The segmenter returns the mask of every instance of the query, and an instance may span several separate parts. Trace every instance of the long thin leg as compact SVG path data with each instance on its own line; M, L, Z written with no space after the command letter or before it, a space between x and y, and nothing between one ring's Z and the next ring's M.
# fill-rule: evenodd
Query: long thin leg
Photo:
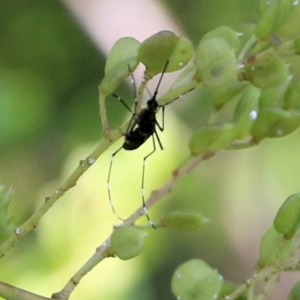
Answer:
M110 184L110 180L112 168L113 163L114 159L114 158L119 151L124 147L122 146L116 151L112 154L110 162L109 170L107 180L107 186L108 196L111 208L115 216L119 219L123 221L125 220L119 216L116 211L112 200L111 193Z
M165 111L165 106L162 106L162 125L161 125L156 121L158 120L155 120L156 124L160 131L164 131L164 125Z
M141 187L142 199L142 203L145 216L146 214L147 219L152 227L155 229L155 226L151 220L149 216L148 211L146 206L145 197L145 191L144 187L145 171L146 161L148 157L152 155L156 150L155 139L153 135L152 136L153 146L153 150L146 156L144 157L143 162L142 179ZM159 140L160 146L161 144Z
M161 149L161 150L165 150L164 149L161 142L159 137L155 129L154 134L158 142Z

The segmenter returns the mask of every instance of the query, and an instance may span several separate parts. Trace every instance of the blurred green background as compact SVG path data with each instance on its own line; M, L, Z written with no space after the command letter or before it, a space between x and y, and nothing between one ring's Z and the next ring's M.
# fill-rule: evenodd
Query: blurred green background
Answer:
M106 49L93 38L95 34L88 31L71 12L79 1L66 1L69 8L59 1L49 0L0 0L0 183L17 188L9 211L17 227L39 207L45 197L50 194L70 175L80 160L86 157L101 140L101 125L98 112L98 86L103 76ZM188 259L201 258L220 271L226 279L241 282L249 276L258 257L258 244L261 235L270 225L278 208L288 195L299 192L300 134L296 132L282 139L267 140L254 149L231 152L223 152L203 164L180 182L172 193L150 210L151 218L156 219L173 209L188 208L201 210L210 221L205 228L189 233L180 233L169 230L150 231L144 252L138 257L126 262L109 258L87 275L72 295L71 299L87 299L144 300L173 299L170 288L171 277L176 267ZM18 244L0 263L0 280L46 296L60 290L107 236L118 221L111 212L107 198L106 181L110 156L121 144L118 140L80 180L77 186L67 193L46 215L37 228ZM202 93L191 93L166 109L166 130L160 137L165 149L156 153L147 161L146 190L147 194L164 183L175 167L189 156L187 142L193 131L204 123L210 105ZM228 25L240 31L257 18L256 0L200 1L166 0L151 2L168 15L166 16L196 45L203 34L220 25ZM121 151L116 157L111 180L113 198L118 212L123 216L127 216L140 205L140 189L142 158L152 149L150 142L134 152ZM107 27L101 29L112 35L122 26L121 22L137 27L132 17L127 17L120 7L131 1L111 0L110 6L115 6L114 14L116 28ZM108 117L111 125L114 129L130 116L115 98L108 99ZM296 277L284 275L272 297L273 300L285 298ZM144 16L144 23L138 25L140 31L158 21L156 15L149 15L141 0L136 14ZM131 104L134 92L125 84L116 93ZM83 1L79 10L84 14L86 8L93 5L93 1ZM106 14L106 1L99 1L102 16Z

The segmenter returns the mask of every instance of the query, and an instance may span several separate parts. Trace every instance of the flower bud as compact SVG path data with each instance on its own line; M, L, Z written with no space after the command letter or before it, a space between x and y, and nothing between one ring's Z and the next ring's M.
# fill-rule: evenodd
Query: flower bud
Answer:
M225 123L227 124L217 125L219 124L207 125L202 127L194 133L189 143L190 150L193 155L197 155L206 151L215 151L223 149L230 145L236 134L236 129L234 123Z
M188 231L198 229L202 227L208 220L199 212L195 211L173 211L168 214L161 222L162 227L163 226L182 231Z
M272 225L264 234L261 239L259 248L260 254L259 263L258 261L260 267L269 266L278 266L291 257L293 254L297 245L295 240L286 240L283 235L277 232Z
M218 299L223 283L223 279L217 270L213 269L203 261L199 259L192 259L180 265L175 271L172 278L171 284L171 288L173 293L178 299L193 300L211 300Z
M231 46L225 39L218 37L213 37L209 38L205 38L201 40L196 50L195 57L195 62L197 70L195 77L196 82L203 82L205 86L213 88L218 88L231 83L237 81L237 76L238 72L237 61L235 55L235 50Z
M176 36L173 32L169 31L161 31L151 36L142 43L138 51L138 58L146 67L146 71L149 76L154 76L162 71L167 61L169 61L168 66L166 72L170 72L174 71L179 70L185 66L189 62L193 55L193 47L191 42L187 38L180 36Z
M259 88L267 88L279 85L288 79L289 73L285 62L278 56L273 52L263 52L249 59L245 67L244 72L245 70L244 79L249 80L253 85Z
M130 226L124 227L115 228L112 235L111 240L111 244L110 249L112 253L118 257L123 260L127 260L132 258L140 254L144 246L145 233L136 226Z
M245 89L235 109L234 114L233 120L236 125L236 134L235 139L242 139L250 134L251 129L257 117L258 111L258 101L260 94L261 90L257 88L250 84L245 88Z
M278 211L274 220L274 227L276 230L278 232L285 235L285 238L292 238L300 226L300 194L295 194L290 196L289 196L282 205Z
M108 55L105 67L105 75L100 84L100 92L105 95L108 95L115 91L124 78L128 77L133 70L137 67L138 63L137 55L140 44L135 38L125 37L118 40L114 45Z

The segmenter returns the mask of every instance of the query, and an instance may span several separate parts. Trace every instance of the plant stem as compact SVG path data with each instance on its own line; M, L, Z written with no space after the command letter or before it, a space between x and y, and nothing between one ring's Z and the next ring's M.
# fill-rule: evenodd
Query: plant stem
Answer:
M51 298L48 298L34 294L24 290L10 285L2 282L0 282L0 296L6 299L7 300L51 300Z
M109 251L111 234L96 250L96 251L90 258L72 277L61 291L53 295L53 299L67 300L72 292L77 286L82 278L90 271L101 261L105 258L109 256ZM146 205L148 208L152 206L167 194L171 192L176 184L181 178L189 173L196 167L205 160L210 158L215 154L211 152L209 153L207 152L200 156L195 157L189 160L184 166L173 171L171 179L167 182L161 187L157 190L153 191L150 196L146 202ZM143 206L141 206L129 217L125 220L121 226L129 226L135 223L136 220L145 213Z

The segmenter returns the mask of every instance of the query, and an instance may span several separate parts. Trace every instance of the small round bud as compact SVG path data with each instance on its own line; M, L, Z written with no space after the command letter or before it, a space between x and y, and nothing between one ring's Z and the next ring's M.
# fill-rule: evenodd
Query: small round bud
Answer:
M282 26L286 23L294 9L295 9L294 0L260 0L259 5L259 12L260 16L257 24L255 29L255 33L258 38L265 39L275 32Z
M300 108L300 96L299 98L300 92L300 83L299 79L295 78L290 82L290 83L283 98L283 108L287 110L295 109L299 110Z
M297 245L295 240L286 240L283 235L277 232L272 225L264 234L261 239L259 248L260 254L259 263L258 261L260 267L269 266L279 266L283 262L291 257L293 254Z
M234 123L225 123L227 124L217 125L219 124L207 125L202 127L194 133L189 143L190 150L193 155L197 155L206 151L215 151L223 149L230 145L230 144L235 137L236 133L236 129Z
M208 220L199 212L189 210L191 211L175 211L171 212L161 221L161 225L163 226L182 231L186 231L195 230L201 228Z
M123 260L127 260L137 256L139 254L140 254L144 246L145 233L136 226L129 226L127 227L123 227L115 228L112 235L111 240L111 244L110 249L112 253L118 257Z
M259 105L260 109L271 106L274 104L276 107L276 102L280 101L284 95L290 82L290 78L289 77L286 81L279 85L273 87L267 88L263 88L261 91L261 92L259 100Z
M266 52L257 55L248 60L247 64L245 65L245 69L244 78L249 81L255 86L259 88L267 88L275 86L280 84L287 80L289 73L285 62L278 56L272 52Z
M221 87L231 83L237 81L237 76L238 72L237 61L235 55L235 50L231 48L231 44L230 46L224 38L210 37L212 38L205 38L201 40L196 50L195 57L195 62L197 70L195 77L196 82L203 82L205 86L215 88Z
M289 14L287 18L282 25L277 31L276 29L276 33L282 37L291 40L297 37L299 37L300 17L300 5L299 1L291 0L280 0L284 2L289 2L290 8Z
M300 38L298 38L294 40L294 44L293 44L296 54L298 54L299 56L300 52Z
M242 139L249 135L252 127L257 117L258 111L258 101L260 94L261 90L257 88L250 84L245 88L245 89L235 109L234 114L233 120L236 125L236 134L235 138Z
M222 288L223 283L223 279L217 270L213 269L203 261L199 259L192 259L180 265L175 271L172 278L171 284L171 288L173 293L178 299L193 300L212 300L217 299L220 292Z
M281 206L277 213L275 218L274 221L274 226L277 232L278 232L285 235L285 238L292 238L300 226L300 194L296 194L289 196Z
M138 63L137 55L140 44L135 38L126 37L118 40L114 45L108 55L105 67L105 75L103 79L100 84L100 92L105 95L109 95L117 88L124 78L128 77L130 74L137 67Z
M251 132L253 141L257 143L263 139L268 137L269 138L276 138L284 136L289 134L300 126L300 112L296 110L288 111L279 108L273 107L265 107L259 111L258 117L255 122L252 128Z
M133 58L137 58L138 52L138 50L141 45L139 41L134 38L130 37L123 37L116 41L107 57L105 65L105 73L106 73L112 69L118 64L131 59Z
M236 53L239 50L240 46L240 41L239 36L237 32L231 28L226 26L221 26L212 30L204 35L201 40L204 41L202 40L213 38L220 38L226 41L226 42L229 46L232 50L233 48Z
M146 71L149 76L154 76L162 71L167 61L169 61L168 66L165 72L170 72L182 69L189 62L193 55L193 47L191 42L185 37L177 36L171 31L161 31L151 36L142 43L138 51L138 57L141 62L146 66Z

